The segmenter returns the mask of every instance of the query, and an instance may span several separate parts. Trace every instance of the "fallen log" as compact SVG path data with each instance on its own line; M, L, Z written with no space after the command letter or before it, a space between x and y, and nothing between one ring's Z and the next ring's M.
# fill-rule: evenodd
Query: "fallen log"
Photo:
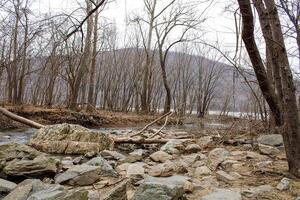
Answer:
M22 123L31 127L39 129L45 126L43 125L38 123L25 118L17 115L11 112L4 108L0 107L0 113L1 113L5 116L15 121Z

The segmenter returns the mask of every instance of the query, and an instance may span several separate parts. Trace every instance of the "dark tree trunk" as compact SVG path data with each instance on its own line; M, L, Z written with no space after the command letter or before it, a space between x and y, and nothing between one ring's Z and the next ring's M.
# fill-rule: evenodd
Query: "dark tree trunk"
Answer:
M266 44L266 48L270 51L272 58L273 72L277 70L280 73L273 73L273 77L268 76L260 54L255 41L254 30L254 22L252 9L250 0L238 0L243 21L243 30L242 37L255 72L261 90L269 106L274 117L275 123L283 135L287 158L290 172L300 178L300 139L299 124L298 109L296 101L295 88L285 46L279 18L274 0L253 0L255 6L259 16L261 26L264 36ZM273 87L271 80L279 81L280 77L280 86ZM275 88L280 91L275 93ZM280 93L282 90L282 98Z

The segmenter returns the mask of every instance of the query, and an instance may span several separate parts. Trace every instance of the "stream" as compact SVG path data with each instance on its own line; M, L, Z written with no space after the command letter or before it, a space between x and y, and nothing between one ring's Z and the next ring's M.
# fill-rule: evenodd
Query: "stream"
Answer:
M27 143L31 136L35 133L36 129L32 128L27 128L29 129L20 129L5 131L1 131L0 129L0 144L5 144L13 142L19 143L23 143L23 144ZM119 135L125 134L131 131L135 131L140 129L144 127L137 127L109 128L105 128L93 129L95 130L104 133L108 133L112 134ZM198 124L191 123L187 123L183 125L171 126L167 126L163 129L165 130L184 131L186 131L194 129L199 128ZM213 121L205 124L200 128L216 129L222 128L226 128L230 127L230 124L227 124L221 123L217 121ZM151 129L158 129L161 127L159 126L152 126Z

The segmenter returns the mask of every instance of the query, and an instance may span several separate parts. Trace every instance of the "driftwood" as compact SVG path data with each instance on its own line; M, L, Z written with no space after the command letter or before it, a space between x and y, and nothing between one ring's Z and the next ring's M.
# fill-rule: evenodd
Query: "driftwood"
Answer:
M170 114L166 116L166 119L164 125L157 131L152 135L148 138L154 138L156 136L161 133L161 132L167 124L168 120L169 117L172 116L173 113L170 113Z
M1 113L7 117L13 120L24 124L34 128L40 129L41 128L45 126L43 125L38 123L25 118L17 115L11 112L4 108L0 107L0 113Z
M169 113L166 113L153 121L145 126L143 129L136 133L130 136L133 137L139 135L149 128L149 127L157 122L162 119L172 114L172 112L167 112Z

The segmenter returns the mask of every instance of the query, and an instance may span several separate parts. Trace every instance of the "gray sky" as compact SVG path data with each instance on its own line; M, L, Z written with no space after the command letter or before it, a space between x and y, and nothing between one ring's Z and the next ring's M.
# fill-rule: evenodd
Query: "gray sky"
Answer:
M216 3L207 11L209 16L209 17L203 26L208 33L205 37L206 37L206 41L213 43L217 40L226 48L235 46L235 35L233 31L234 23L232 14L223 12L227 1L218 0L218 3ZM143 13L143 0L116 0L110 4L106 9L101 15L107 18L116 23L116 26L119 34L123 34L126 29L126 16L127 16L133 13ZM37 0L33 6L33 8L35 13L43 13L51 11L52 13L64 11L69 13L79 8L79 2L84 2L81 0ZM199 6L199 10L202 10L207 7L208 3ZM196 1L194 0L184 0L187 1Z
M234 19L234 15L229 11L224 12L226 6L229 10L234 10L238 7L229 6L228 0L212 0L205 3L199 5L199 11L205 9L210 2L213 1L213 5L207 10L208 19L204 22L203 27L206 33L204 37L205 41L211 44L215 45L217 41L219 45L223 51L227 51L234 52L236 44L236 40ZM109 4L105 11L101 13L101 16L108 19L112 22L116 24L118 34L120 38L124 37L126 30L126 17L132 15L132 13L136 13L143 14L143 0L116 0ZM58 13L63 11L66 13L70 13L79 8L80 4L84 5L84 0L35 0L33 5L33 9L34 13L47 13L45 12ZM296 66L295 69L298 69L298 60L294 59L291 59L292 66ZM184 2L201 2L201 0L184 0ZM290 40L291 44L287 44L288 47L295 42ZM165 0L161 0L160 2L166 1Z

